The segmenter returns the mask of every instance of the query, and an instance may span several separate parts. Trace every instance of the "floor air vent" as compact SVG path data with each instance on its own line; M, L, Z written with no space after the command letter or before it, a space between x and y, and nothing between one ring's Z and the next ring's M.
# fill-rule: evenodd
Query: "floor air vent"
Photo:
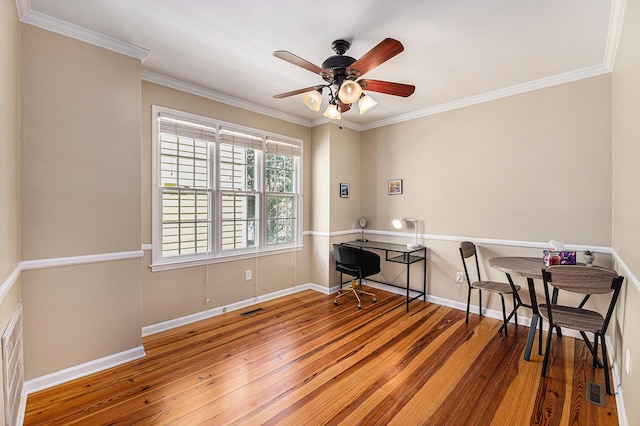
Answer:
M263 308L258 308L242 313L241 312L241 316L247 316L263 311Z
M586 397L587 401L592 403L596 405L604 407L605 405L605 400L603 387L601 385L588 381L587 382L586 393Z
M2 336L2 359L4 378L3 388L4 392L5 416L5 424L11 426L19 424L22 417L21 408L23 384L24 380L23 347L23 327L22 304L20 301Z

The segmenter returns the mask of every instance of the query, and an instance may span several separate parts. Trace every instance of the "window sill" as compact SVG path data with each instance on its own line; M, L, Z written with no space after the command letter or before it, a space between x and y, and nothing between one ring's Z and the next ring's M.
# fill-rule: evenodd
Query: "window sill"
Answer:
M158 272L177 269L194 267L213 264L235 261L254 258L281 254L299 251L303 250L304 246L301 245L277 249L238 254L224 255L216 257L187 260L166 261L164 262L150 265L151 272Z

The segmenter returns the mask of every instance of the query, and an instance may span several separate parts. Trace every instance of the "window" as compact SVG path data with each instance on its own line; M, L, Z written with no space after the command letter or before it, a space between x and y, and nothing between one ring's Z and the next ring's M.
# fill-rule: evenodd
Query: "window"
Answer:
M179 263L188 265L220 257L268 251L299 246L301 234L301 141L155 106L153 110L153 139L154 149L153 172L154 191L153 196L153 266Z
M297 231L297 222L298 200L296 195L299 191L297 185L297 171L300 167L299 163L300 155L298 146L269 139L267 145L266 166L267 244L290 243L295 242Z

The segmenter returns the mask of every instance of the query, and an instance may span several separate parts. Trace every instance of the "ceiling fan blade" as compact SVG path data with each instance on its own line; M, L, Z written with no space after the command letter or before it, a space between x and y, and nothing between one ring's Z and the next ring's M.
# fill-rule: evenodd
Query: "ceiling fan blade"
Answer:
M346 112L350 110L351 106L352 105L348 104L341 103L340 106L340 112L342 113Z
M318 85L316 86L308 87L303 89L299 89L294 91L284 93L272 96L275 97L273 98L279 99L288 97L308 92L310 91L319 89L324 87L326 87L322 85Z
M403 45L397 40L390 38L386 38L368 52L366 53L352 64L346 69L347 75L357 70L357 75L361 76L400 53L404 50Z
M403 97L407 97L414 93L416 86L404 84L385 81L375 80L363 80L365 79L357 81L364 90L371 91Z
M307 70L320 75L327 74L325 70L314 64L287 51L282 50L278 51L274 51L273 56L303 68Z

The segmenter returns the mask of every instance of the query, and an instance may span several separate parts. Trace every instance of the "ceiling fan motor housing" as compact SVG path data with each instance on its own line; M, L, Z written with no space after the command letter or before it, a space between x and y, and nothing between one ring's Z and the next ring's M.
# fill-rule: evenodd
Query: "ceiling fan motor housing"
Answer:
M357 60L352 57L344 55L351 45L347 40L337 40L332 43L332 48L337 54L328 58L322 63L322 68L332 75L323 76L324 80L330 83L338 83L338 87L343 80L347 78L346 71L347 68Z

